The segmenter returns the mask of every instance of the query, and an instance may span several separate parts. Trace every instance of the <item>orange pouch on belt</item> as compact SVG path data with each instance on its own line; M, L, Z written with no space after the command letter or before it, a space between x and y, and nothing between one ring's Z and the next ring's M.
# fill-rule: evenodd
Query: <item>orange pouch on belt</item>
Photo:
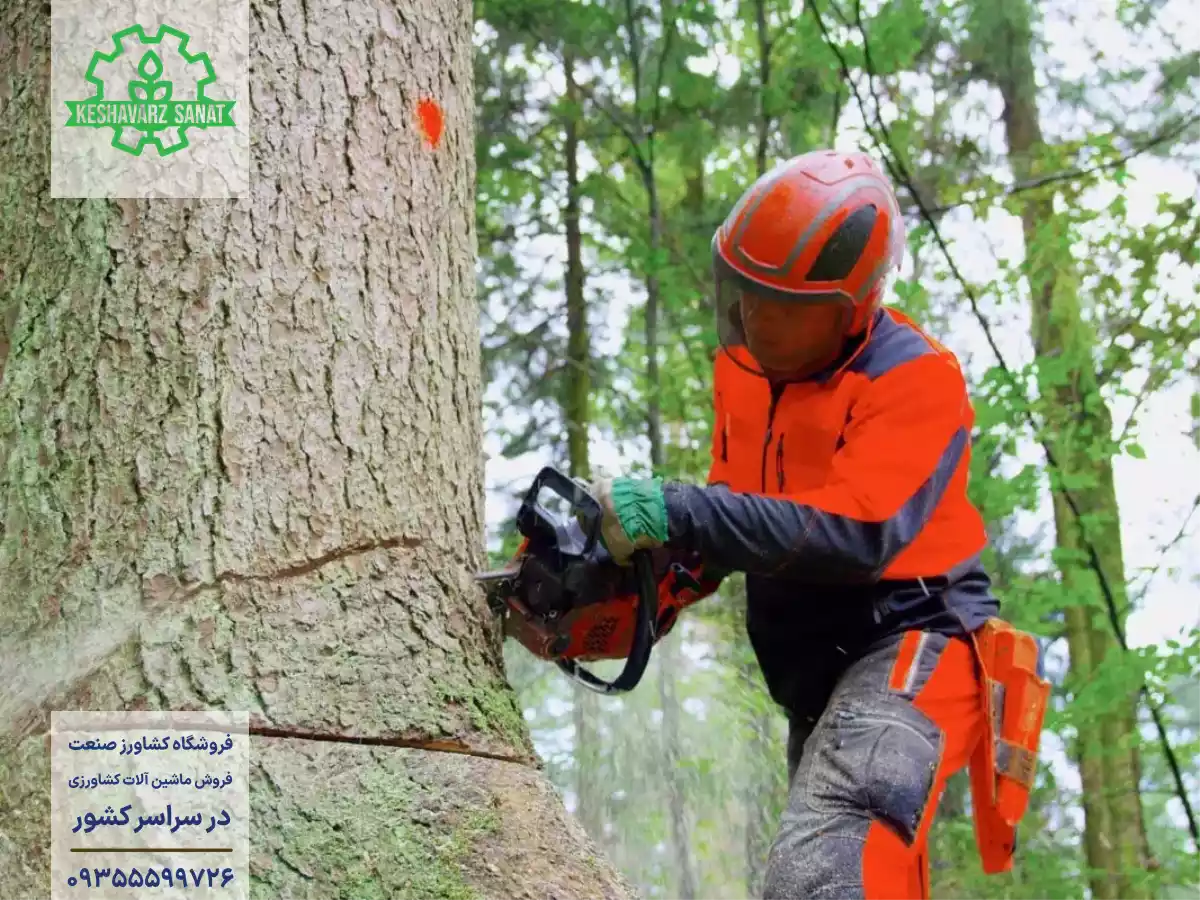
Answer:
M1016 826L1025 813L1034 783L1040 738L1051 685L1038 675L1039 648L1035 638L999 619L991 619L972 636L986 687L984 694L988 732L975 751L969 765L976 837L985 873L992 874L1010 870L1016 842Z

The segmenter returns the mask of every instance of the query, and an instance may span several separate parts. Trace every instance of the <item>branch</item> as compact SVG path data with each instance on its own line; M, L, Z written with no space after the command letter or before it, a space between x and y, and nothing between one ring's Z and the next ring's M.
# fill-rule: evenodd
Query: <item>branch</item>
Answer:
M693 262L679 246L678 241L673 229L664 227L664 245L673 262L686 270L701 293L710 288L709 282L697 271ZM695 377L701 380L707 367L702 361L698 361L694 354L694 342L686 341L686 354ZM684 334L679 322L675 317L670 304L663 303L660 308L668 324L679 335ZM643 214L632 206L632 202L618 192L613 195L634 215L639 217Z
M629 58L632 68L635 114L640 127L642 121L641 116L641 52L634 9L634 0L626 0L625 4L627 21L627 26L629 33Z
M1168 554L1183 541L1192 518L1200 507L1200 494L1198 494L1184 518L1175 536L1159 549L1156 562L1150 569L1147 575L1147 581L1143 586L1135 602L1141 602L1148 592L1150 584L1158 574ZM1135 603L1130 602L1130 609Z
M595 105L627 139L635 162L640 172L644 173L650 170L649 163L642 153L639 140L625 123L621 119L616 111L598 97L592 89L590 83L576 83L583 96Z
M585 98L592 102L611 122L627 140L639 169L644 171L648 166L641 152L640 141L612 107L600 99L591 88L590 83L576 83ZM540 29L529 26L528 31L541 45L542 49L565 67L564 54L558 45L562 42ZM632 23L632 7L631 0L627 0L627 9L631 18L631 40L634 46L632 62L634 68L635 112L639 113L640 126L640 112L636 105L640 94L640 66L636 58L637 49L636 36Z
M1158 390L1170 379L1171 370L1167 363L1156 367L1152 363L1146 381L1137 395L1124 425L1117 439L1117 445L1123 444L1135 422L1136 415L1144 403L1154 392Z
M803 9L797 15L790 17L785 21L781 23L780 27L776 32L774 37L767 42L767 62L770 63L777 49L784 43L784 39L796 33L796 29L803 15Z
M755 7L756 26L759 50L759 78L760 82L759 101L759 127L756 146L756 174L761 177L766 171L766 157L771 121L771 117L767 109L767 101L770 85L770 62L772 43L766 19L765 0L756 0Z
M940 215L957 208L975 205L1037 189L1053 184L1085 178L1098 173L1119 167L1147 152L1182 135L1188 128L1200 122L1200 109L1177 120L1126 152L1109 160L1092 166L1063 170L1017 183L999 191L990 192L974 199L965 199L942 206L933 207L930 212L935 215Z
M662 87L665 75L666 64L676 30L676 18L671 15L669 31L665 12L670 0L662 0L663 18L663 30L664 30L656 75L654 103L651 124L651 142L656 132L660 117ZM650 158L653 163L653 142L650 146Z

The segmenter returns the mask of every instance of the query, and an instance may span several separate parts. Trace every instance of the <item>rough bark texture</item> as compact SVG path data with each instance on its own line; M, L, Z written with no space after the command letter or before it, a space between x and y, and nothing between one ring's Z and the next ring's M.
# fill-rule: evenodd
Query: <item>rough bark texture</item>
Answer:
M1022 209L1027 271L1031 291L1034 347L1040 360L1047 361L1056 374L1043 378L1042 391L1048 402L1047 422L1053 453L1063 472L1055 474L1067 486L1087 525L1086 539L1095 549L1119 610L1126 609L1124 561L1110 451L1096 449L1112 435L1111 415L1094 374L1093 350L1095 339L1084 322L1063 228L1047 196L1029 195ZM1136 695L1114 701L1112 711L1095 722L1081 723L1076 754L1080 767L1086 820L1085 843L1095 897L1131 897L1128 876L1147 868L1149 852L1139 791L1140 767L1137 748ZM980 71L999 88L1005 103L1003 117L1011 167L1019 182L1038 176L1038 160L1045 148L1036 101L1030 10L1026 4L1014 2L979 13ZM1105 615L1097 575L1086 561L1083 526L1057 482L1053 487L1056 532L1064 587L1085 602L1065 609L1071 675L1082 685L1099 671L1107 654L1121 652Z
M6 4L0 15L0 362L0 816L0 898L45 896L48 891L48 714L51 709L219 708L252 711L252 874L255 897L620 897L630 890L594 853L538 771L518 707L504 679L498 636L470 574L481 563L483 518L479 348L474 290L471 8L468 2L256 2L251 11L254 196L244 201L53 201L48 195L49 6L31 2ZM426 96L444 109L445 131L435 149L424 140L413 111ZM384 746L427 741L462 754Z

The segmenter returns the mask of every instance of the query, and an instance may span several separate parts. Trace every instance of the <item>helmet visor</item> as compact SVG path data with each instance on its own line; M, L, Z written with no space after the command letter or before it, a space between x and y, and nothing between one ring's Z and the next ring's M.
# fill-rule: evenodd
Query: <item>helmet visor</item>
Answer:
M722 345L737 361L757 374L802 377L818 370L832 361L840 351L853 314L853 303L849 297L839 292L800 294L785 293L766 286L753 286L736 277L718 275L716 283L716 306L718 335Z

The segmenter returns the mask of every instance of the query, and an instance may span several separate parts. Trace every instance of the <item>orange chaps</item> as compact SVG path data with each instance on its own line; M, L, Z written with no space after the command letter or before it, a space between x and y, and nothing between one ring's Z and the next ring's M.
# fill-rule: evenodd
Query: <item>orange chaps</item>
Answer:
M972 645L968 641L931 632L910 631L854 662L841 676L818 722L807 727L794 719L789 740L790 794L778 835L769 854L763 897L820 900L824 898L925 898L929 896L926 846L929 827L948 778L968 764L986 730L985 702Z

